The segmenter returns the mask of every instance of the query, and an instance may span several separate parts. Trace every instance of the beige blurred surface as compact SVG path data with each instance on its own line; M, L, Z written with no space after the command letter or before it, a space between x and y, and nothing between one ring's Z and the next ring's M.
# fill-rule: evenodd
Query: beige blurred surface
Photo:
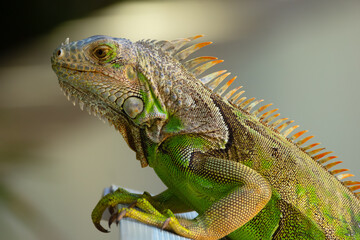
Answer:
M226 60L220 68L228 69L235 74L239 85L243 85L248 97L262 98L280 108L282 116L289 117L316 136L315 141L320 141L324 147L333 151L343 162L342 167L351 169L358 181L360 174L360 159L357 152L360 132L358 125L360 114L357 104L360 100L358 92L360 75L360 3L356 1L268 1L264 2L238 1L133 1L120 3L98 11L86 17L64 23L46 35L32 42L27 42L12 51L10 55L0 60L0 239L117 239L116 227L110 234L99 233L91 224L90 214L98 199L103 188L111 184L157 193L166 189L150 168L142 169L134 154L115 130L69 103L59 89L56 77L51 68L50 59L52 52L66 37L75 40L98 34L103 34L135 40L148 38L161 39L173 39L202 33L206 35L205 41L215 41L214 45L202 50L203 55L214 55Z

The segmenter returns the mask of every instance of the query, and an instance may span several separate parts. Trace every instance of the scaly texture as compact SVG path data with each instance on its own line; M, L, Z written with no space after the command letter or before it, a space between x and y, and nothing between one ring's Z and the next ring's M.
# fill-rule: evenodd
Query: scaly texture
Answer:
M218 239L226 236L230 239L360 239L360 202L356 190L360 189L360 181L341 181L354 175L346 173L347 169L328 170L342 161L332 161L336 156L326 156L333 153L317 147L318 143L303 146L313 135L297 140L308 131L292 132L298 127L286 118L278 118L277 109L265 111L271 104L255 108L262 101L244 97L241 87L230 89L235 77L225 81L230 73L219 71L202 76L205 71L223 61L209 56L186 59L194 52L212 42L205 42L187 46L192 41L202 36L198 36L170 41L143 40L134 43L126 39L97 36L74 42L68 40L56 49L51 59L53 68L58 77L60 85L68 98L102 119L111 123L121 133L143 167L151 166L169 189L155 196L148 194L133 194L121 189L102 198L93 211L92 218L95 225L100 231L107 232L100 224L101 215L109 206L111 210L119 204L132 204L127 208L120 209L111 216L109 223L128 217L169 230L186 237L196 239ZM192 220L176 218L173 213L196 210L200 215Z

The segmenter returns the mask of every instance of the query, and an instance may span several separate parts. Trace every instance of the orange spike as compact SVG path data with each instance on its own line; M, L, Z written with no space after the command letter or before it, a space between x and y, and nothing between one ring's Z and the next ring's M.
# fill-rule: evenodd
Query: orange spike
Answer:
M218 90L217 93L221 96L233 82L236 78L236 76L231 79Z
M224 61L225 60L212 60L197 67L190 71L196 76L198 76L202 73L215 65L220 63Z
M307 137L303 138L305 139L300 140L297 142L295 143L299 146L301 146L302 145L309 140L315 136L309 136Z
M254 97L252 98L251 98L245 101L238 106L241 108L243 108L244 107L255 99L255 97Z
M342 172L349 171L349 169L338 169L330 171L331 174L334 175Z
M243 97L239 99L235 104L236 106L237 104L238 108L241 103L242 102L248 97Z
M192 45L195 46L193 47L199 49L208 45L212 44L214 42L209 41L208 42L204 42Z
M335 158L337 158L337 156L329 156L329 157L319 160L318 163L322 165L323 164Z
M280 116L280 113L276 113L278 114L275 114L269 117L265 120L264 119L263 123L267 124L271 122L273 120L279 116Z
M268 104L263 106L254 111L253 113L255 116L259 114L261 112L273 104L271 103Z
M359 198L360 196L360 192L357 192L353 194L357 195L355 196Z
M349 187L347 188L351 191L355 191L359 189L360 189L360 185L355 186Z
M200 35L196 35L192 37L188 37L189 40L192 41L202 37L204 37L204 35L202 34L198 34Z
M217 58L216 57L208 56L203 56L199 57L189 60L182 64L188 69L190 69L200 64L201 63L211 60L217 60Z
M333 153L333 151L329 151L327 152L326 152L319 154L315 156L312 157L314 158L312 159L317 160L331 153Z
M267 117L271 114L276 111L278 111L277 107L276 109L271 110L262 114L260 117L260 121L261 121Z
M307 154L311 156L325 149L326 148L320 148L307 152Z
M286 130L283 134L284 137L286 137L294 130L300 126L298 125L294 125L296 126L293 126Z
M270 126L274 128L275 127L281 123L282 122L288 120L288 118L282 118L275 121L275 122L270 125ZM266 120L267 123L271 121Z
M248 112L250 112L252 109L253 108L258 104L264 101L263 99L258 99L260 100L255 101L248 106L245 110Z
M212 44L212 42L203 42L201 43L195 44L175 54L174 57L179 60L183 60L187 58L188 56L201 48L206 46L210 44Z
M173 47L172 51L175 52L176 52L182 47L186 44L191 41L191 40L187 38L184 38L180 39L172 40L171 43Z
M290 136L289 140L294 141L295 140L305 133L309 131L308 130L305 130L301 131L297 133L295 133L291 138Z
M213 81L208 84L207 86L212 90L213 90L220 85L223 80L232 73L226 73L222 75L217 78Z
M342 163L342 161L338 161L330 163L329 164L324 166L325 169L328 170L334 166L338 164Z
M232 95L241 88L243 87L241 86L238 87L234 89L233 89L230 91L225 95L225 99L229 100ZM237 76L233 77L236 79Z
M302 148L303 152L304 151L308 150L318 145L320 145L320 143L313 143L315 144L311 144L307 146Z
M235 102L236 99L242 95L245 91L243 91L245 90L241 91L234 96L234 97L230 99L230 103L231 102L235 104L234 102Z
M340 180L350 177L354 176L355 175L348 173L344 174L341 174L336 176L337 179Z
M199 79L203 84L206 84L216 78L222 74L226 72L226 70L220 70L222 71L217 71L207 75L206 76Z
M289 120L291 121L288 121L276 128L276 130L280 132L290 124L294 122L294 120Z
M345 181L343 182L342 182L345 186L358 185L360 184L360 182L358 181Z

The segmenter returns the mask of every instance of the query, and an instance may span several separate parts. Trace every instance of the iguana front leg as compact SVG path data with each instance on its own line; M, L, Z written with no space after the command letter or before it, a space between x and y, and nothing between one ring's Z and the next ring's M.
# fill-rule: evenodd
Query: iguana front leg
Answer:
M234 231L252 219L267 203L271 197L271 189L269 184L262 176L252 169L240 163L216 158L197 155L193 162L197 162L187 169L193 173L195 177L209 179L214 182L214 187L216 184L234 186L231 190L219 198L205 211L197 217L191 220L179 218L175 217L170 210L165 210L162 215L158 210L150 205L153 204L161 211L167 207L175 209L177 213L181 208L186 209L185 204L180 207L174 208L181 201L167 191L153 198L145 195L135 197L132 195L117 197L123 194L123 190L119 190L119 195L115 194L107 198L103 198L93 212L101 212L106 209L103 204L112 206L119 203L121 198L121 203L130 203L136 200L136 204L141 210L126 208L120 209L116 216L119 220L123 217L130 217L147 224L168 229L173 231L182 236L194 239L218 239L223 237ZM102 228L99 224L95 223L96 226Z
M224 185L233 185L235 182L237 186L234 187L211 205L208 209L193 220L180 219L178 224L175 218L171 218L169 224L175 232L185 237L197 239L219 239L231 233L252 219L259 211L263 209L271 197L271 188L268 182L262 176L252 169L240 163L211 157L204 157L199 156L190 167L195 175L201 178L210 179L217 183ZM178 227L179 223L189 231L185 233L180 226Z

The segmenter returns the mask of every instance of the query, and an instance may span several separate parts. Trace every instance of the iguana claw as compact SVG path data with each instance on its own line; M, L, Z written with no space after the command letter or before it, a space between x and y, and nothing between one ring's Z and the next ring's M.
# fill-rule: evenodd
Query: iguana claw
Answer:
M171 219L170 217L166 219L163 224L161 229L163 230L168 226Z
M108 233L111 232L106 229L102 227L100 223L94 223L95 227L100 231L106 233Z
M112 223L115 221L116 217L116 215L114 214L112 214L109 219L108 222L108 227L111 228Z
M126 214L126 210L122 210L121 212L112 214L109 219L108 222L109 228L110 228L112 223L115 221L117 225L118 225L118 224L120 221L125 215Z
M128 208L134 208L136 206L137 202L138 201L135 201L129 205Z

